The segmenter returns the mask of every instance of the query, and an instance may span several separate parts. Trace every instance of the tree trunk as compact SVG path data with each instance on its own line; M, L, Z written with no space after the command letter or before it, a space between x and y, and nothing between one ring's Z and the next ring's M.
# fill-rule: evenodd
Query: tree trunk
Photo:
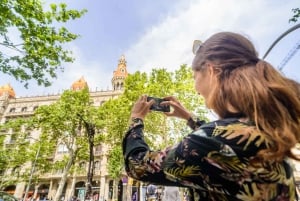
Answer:
M64 187L66 183L68 174L69 174L69 170L70 170L75 161L75 157L76 157L77 150L71 150L73 151L69 152L70 153L70 157L65 167L57 190L53 201L60 201L61 199L62 193L64 189ZM66 198L63 199L66 200Z

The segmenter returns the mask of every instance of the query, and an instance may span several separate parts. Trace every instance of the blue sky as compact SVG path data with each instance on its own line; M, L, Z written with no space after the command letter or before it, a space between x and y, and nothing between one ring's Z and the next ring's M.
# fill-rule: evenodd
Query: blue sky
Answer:
M292 15L291 9L300 7L299 0L284 1L280 0L253 0L249 1L233 0L165 0L161 1L145 0L80 0L46 0L45 4L63 2L67 3L69 8L84 9L89 10L82 18L67 24L68 29L82 36L65 47L73 51L73 55L76 59L74 63L63 64L64 72L58 72L58 78L53 80L52 86L46 88L31 82L28 89L23 88L23 84L17 82L11 77L1 74L0 86L9 83L14 89L17 96L31 96L61 93L64 89L69 89L73 82L84 76L91 90L111 89L111 80L113 72L116 68L120 57L123 53L127 61L127 68L130 74L138 70L145 72L150 72L152 68L166 68L171 71L179 68L181 64L191 64L193 56L191 50L193 39L206 40L211 34L221 31L234 31L248 36L255 45L261 58L275 40L284 32L296 24L287 22ZM266 60L277 67L300 39L300 28L281 40L270 53ZM300 52L299 50L283 69L283 73L287 76L300 81Z

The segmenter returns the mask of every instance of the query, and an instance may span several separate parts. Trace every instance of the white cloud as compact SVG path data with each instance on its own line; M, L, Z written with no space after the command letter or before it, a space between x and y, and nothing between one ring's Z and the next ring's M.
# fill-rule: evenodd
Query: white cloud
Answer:
M250 1L228 0L224 1L214 0L198 0L191 3L184 9L177 8L176 13L172 13L169 17L162 19L160 23L150 28L146 34L141 38L125 53L131 72L138 70L149 72L151 68L162 67L169 69L179 68L180 65L184 63L190 65L193 57L191 50L193 39L205 40L213 33L221 31L232 31L248 35L262 56L267 49L276 38L292 25L287 23L289 18L292 14L291 9L298 6L298 1L292 1L285 2L277 1L264 1L256 0ZM280 53L286 54L288 50Z
M131 47L124 52L127 62L128 72L133 73L137 70L148 72L153 68L166 68L170 70L178 69L181 64L191 64L193 56L191 51L193 40L196 39L205 40L213 33L221 31L232 31L248 35L255 45L261 57L277 37L294 24L288 24L288 20L292 15L291 9L300 6L297 0L286 1L276 0L267 0L263 1L259 0L246 1L234 0L193 0L189 1L183 0L178 0L176 3L177 7L170 11L168 16L160 19L159 23L155 25L150 25L143 36L136 41ZM19 82L13 85L17 95L42 95L50 93L57 93L70 88L71 84L83 75L89 85L91 90L111 88L111 80L113 71L117 66L117 60L108 65L113 68L108 68L104 61L100 61L96 57L92 61L85 58L88 53L83 51L73 43L67 48L73 50L73 55L77 60L73 63L64 64L64 73L60 73L51 87L47 88L34 86L34 84L30 86L30 93L25 90ZM283 40L270 54L267 59L276 67L299 39L299 31L297 34L291 34L291 38ZM300 80L300 69L294 68L286 66L287 76L292 76L296 79ZM1 74L1 85L7 83L13 79ZM299 57L295 57L290 61L299 64Z
M91 61L87 61L84 57L79 47L70 44L67 48L73 52L72 56L77 60L73 63L67 63L63 64L64 68L64 72L58 72L57 76L58 80L54 79L50 81L54 81L51 86L46 88L41 86L36 85L35 81L31 81L30 84L29 89L25 89L22 83L15 82L12 77L5 75L1 75L1 85L8 83L13 83L12 85L18 97L23 96L32 96L39 95L56 94L61 93L63 90L70 89L72 84L83 76L87 82L91 91L99 90L106 90L109 86L110 90L111 88L110 80L112 76L112 72L108 73L100 62L96 60Z
M98 60L89 61L85 60L84 56L78 46L71 45L68 49L71 49L73 53L73 57L76 58L76 62L72 63L68 63L64 65L64 73L60 75L59 80L61 81L57 82L54 82L52 87L54 88L63 89L68 89L71 87L72 83L76 81L82 77L82 75L87 82L89 86L90 90L95 91L96 89L99 90L101 89L106 90L108 85L109 87L110 85L110 80L106 79L112 77L112 72L108 75L103 66Z

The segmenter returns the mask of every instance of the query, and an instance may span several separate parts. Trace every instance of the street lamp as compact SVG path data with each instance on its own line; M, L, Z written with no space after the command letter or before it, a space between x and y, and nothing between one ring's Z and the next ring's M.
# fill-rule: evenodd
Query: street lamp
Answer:
M85 129L86 129L87 133L88 140L89 146L89 161L87 177L86 188L85 199L91 199L92 195L92 185L94 170L94 143L95 129L95 125L92 123L88 122L79 114L77 114L79 118L83 121Z
M38 159L41 146L41 145L40 141L34 138L31 138L39 142L38 150L37 150L33 164L30 172L30 176L26 189L25 194L23 200L24 201L25 201L26 197L27 199L28 194L31 184L32 178L35 170L36 162L37 164L37 159Z

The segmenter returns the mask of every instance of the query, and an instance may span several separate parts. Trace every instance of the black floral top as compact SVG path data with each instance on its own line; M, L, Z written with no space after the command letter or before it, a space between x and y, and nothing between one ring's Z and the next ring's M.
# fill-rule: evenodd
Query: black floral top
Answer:
M272 146L272 142L259 132L253 124L241 122L236 118L229 118L205 124L202 122L190 122L189 125L194 130L175 146L167 148L161 151L152 151L145 142L143 136L143 123L141 119L135 119L131 125L123 141L123 152L127 174L131 177L138 180L163 185L183 186L193 189L193 194L194 200L235 201L233 200L256 201L286 201L295 200L295 184L292 172L293 171L287 160L279 163L264 163L252 160L259 150Z

